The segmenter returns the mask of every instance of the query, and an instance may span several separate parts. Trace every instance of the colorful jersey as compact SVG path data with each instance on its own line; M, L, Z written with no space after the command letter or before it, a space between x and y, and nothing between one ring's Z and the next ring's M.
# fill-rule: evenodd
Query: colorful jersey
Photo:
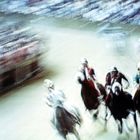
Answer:
M140 84L140 74L136 74L135 78L134 76L134 81L138 84Z
M112 85L115 81L120 83L122 86L122 80L124 80L128 82L128 79L123 75L125 74L123 74L120 72L119 72L115 75L113 75L110 71L106 76L106 87L108 85Z
M49 91L49 93L48 93L46 98L48 106L49 104L50 106L55 108L56 107L65 101L65 96L63 92L59 90L55 90L51 89L53 90Z
M95 75L94 69L92 68L87 68L88 70L88 72L90 76Z

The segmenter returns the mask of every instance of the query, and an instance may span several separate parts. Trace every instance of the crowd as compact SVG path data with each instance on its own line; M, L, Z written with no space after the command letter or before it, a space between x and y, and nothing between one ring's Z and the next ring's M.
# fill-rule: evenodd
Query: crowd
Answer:
M0 19L1 24L0 31L0 86L1 92L6 89L8 89L26 80L30 77L32 77L35 73L39 72L40 67L39 64L39 56L41 56L43 51L42 50L41 41L37 34L38 33L33 33L30 28L26 26L25 22L19 19L19 20L12 21L6 18L2 17Z
M138 25L140 24L139 20L140 18L139 14L140 8L140 2L137 0L114 0L116 1L108 0L80 0L49 0L51 1L45 0L25 0L21 1L13 0L8 0L4 1L0 1L0 10L1 12L10 13L17 13L30 14L41 15L49 17L55 17L76 18L83 18L89 20L87 21L98 22L96 21L102 22L121 23L125 23Z

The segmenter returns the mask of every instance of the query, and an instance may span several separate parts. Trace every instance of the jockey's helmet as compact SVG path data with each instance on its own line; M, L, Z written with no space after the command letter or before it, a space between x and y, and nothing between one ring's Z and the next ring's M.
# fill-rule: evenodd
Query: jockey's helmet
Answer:
M113 67L112 72L118 72L118 71L117 67Z
M54 89L54 84L51 80L47 79L45 79L44 82L44 87L48 88L49 89L50 88Z
M81 60L81 64L88 64L88 62L86 58L82 58Z

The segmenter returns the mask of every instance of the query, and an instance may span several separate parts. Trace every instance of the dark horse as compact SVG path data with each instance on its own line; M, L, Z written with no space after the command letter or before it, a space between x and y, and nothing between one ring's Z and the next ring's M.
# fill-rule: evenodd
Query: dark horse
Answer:
M140 115L140 85L139 85L134 95L134 99L133 97L135 108L138 112Z
M115 120L115 121L119 123L118 126L118 130L121 134L123 131L123 119L127 119L128 115L131 114L133 115L134 122L136 127L137 137L139 140L138 126L137 122L136 113L134 106L134 103L131 95L127 92L123 91L121 86L120 83L116 82L114 82L113 86L112 84L112 89L110 89L110 93L108 95L106 99L106 105L109 109Z
M97 110L95 114L94 113L94 118L97 118L98 112L99 112L98 109L99 106L101 102L100 103L101 99L99 99L102 95L102 99L105 99L106 95L106 91L103 85L99 83L95 83L95 81L91 79L87 79L85 72L81 72L81 73L83 77L84 78L78 77L78 81L81 85L81 96L83 100L84 104L87 110L88 109L89 111L93 110Z
M55 112L55 125L57 129L61 136L63 136L64 139L67 139L67 134L71 133L75 135L77 139L77 140L81 140L80 139L79 135L75 127L77 123L78 124L80 125L81 123L81 117L78 110L76 109L78 108L73 107L73 111L68 111L65 107L64 108L62 104L61 106L57 106Z

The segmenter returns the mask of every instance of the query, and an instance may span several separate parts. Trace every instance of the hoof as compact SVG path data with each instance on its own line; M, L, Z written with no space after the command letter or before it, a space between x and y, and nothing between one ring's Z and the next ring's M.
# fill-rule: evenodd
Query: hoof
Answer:
M98 114L93 114L93 119L96 120L97 120Z

